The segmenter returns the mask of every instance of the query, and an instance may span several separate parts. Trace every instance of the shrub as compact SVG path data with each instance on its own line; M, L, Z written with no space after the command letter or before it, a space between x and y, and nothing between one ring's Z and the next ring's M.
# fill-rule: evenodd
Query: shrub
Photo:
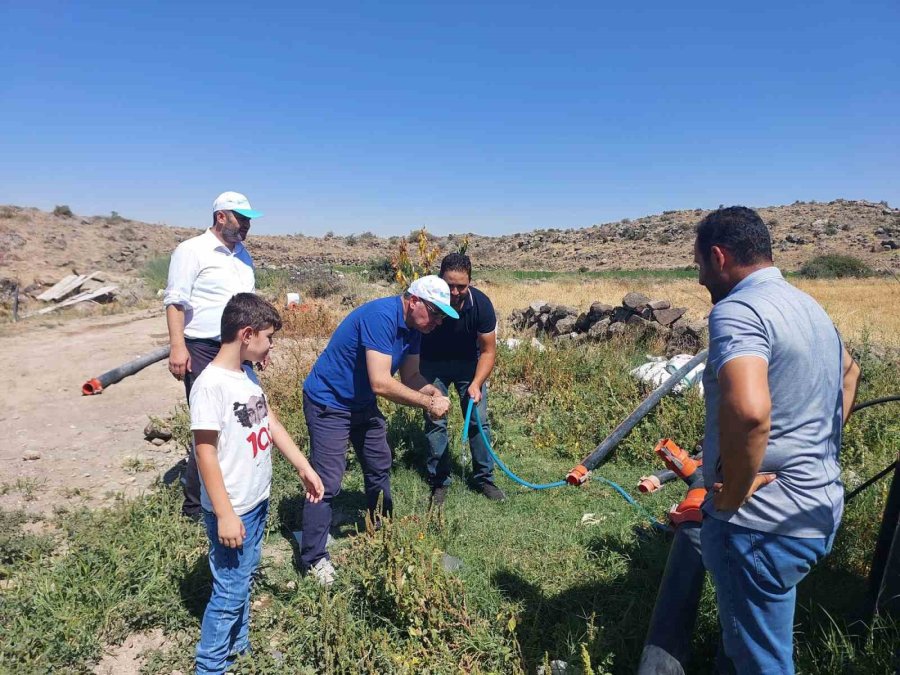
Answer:
M111 215L107 218L108 222L113 223L123 222L125 219L116 211L111 211Z
M54 207L53 214L54 215L62 217L74 217L73 213L68 205L58 205Z
M833 278L856 277L868 277L876 274L866 262L852 256L840 254L828 254L815 257L805 263L800 270L800 275L807 278Z
M317 299L330 297L342 292L345 288L342 280L334 276L327 276L310 282L306 289L306 295Z
M396 272L389 258L380 258L372 263L368 268L368 279L371 281L382 281L393 282L395 277Z
M167 285L168 272L170 256L164 256L148 260L141 271L141 276L152 290L164 289Z
M289 270L285 269L278 269L265 267L255 269L255 283L257 291L262 291L270 295L280 298L290 288L291 276Z

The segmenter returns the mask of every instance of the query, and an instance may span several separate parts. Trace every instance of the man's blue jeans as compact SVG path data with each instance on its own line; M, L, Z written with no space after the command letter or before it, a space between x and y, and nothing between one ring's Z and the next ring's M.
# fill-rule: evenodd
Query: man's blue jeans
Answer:
M390 472L392 465L392 452L387 440L387 425L384 417L375 403L359 411L343 411L315 403L304 391L303 408L310 439L309 461L321 479L324 487L323 499L316 503L306 502L303 509L302 522L303 533L300 556L303 567L309 569L321 559L330 557L326 550L327 535L331 526L333 500L340 493L342 479L346 470L348 443L352 444L361 465L369 514L374 522L378 516L378 503L381 498L383 515L390 517L393 507L390 480Z
M456 386L461 408L464 416L469 402L468 388L474 376L476 363L472 361L421 361L420 371L424 378L440 390L444 395L448 395L450 385ZM427 470L429 482L432 487L449 485L451 481L451 471L447 418L433 420L425 413L425 432L429 447L429 455L427 461ZM470 481L476 488L486 483L493 483L493 461L479 432L473 413L468 432L468 438L471 451L473 473ZM478 413L483 425L486 436L491 439L487 408L487 386L483 385L481 389L482 398L477 407Z
M213 584L211 596L202 620L201 635L196 654L196 674L223 673L236 657L249 649L249 620L251 579L260 561L261 548L268 510L268 499L240 517L246 530L246 536L242 546L236 549L229 548L219 543L216 516L209 512L203 511L204 519L210 544L209 561Z
M701 539L703 563L712 576L715 587L724 649L739 674L793 674L793 625L797 585L817 562L830 551L833 535L826 538L799 538L752 530L706 515L703 520Z

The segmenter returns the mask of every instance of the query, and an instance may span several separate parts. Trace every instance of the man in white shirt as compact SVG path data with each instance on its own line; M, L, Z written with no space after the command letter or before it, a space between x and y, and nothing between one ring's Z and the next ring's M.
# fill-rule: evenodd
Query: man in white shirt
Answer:
M213 203L213 224L205 233L180 243L171 258L164 300L170 345L169 369L175 378L184 381L186 396L189 400L192 384L220 349L220 326L223 309L232 296L238 293L255 291L255 280L252 259L243 245L249 231L251 219L263 214L252 209L245 195L235 192L223 192ZM189 518L198 519L200 515L200 483L193 448L189 454L185 473L182 480L185 498L182 511Z

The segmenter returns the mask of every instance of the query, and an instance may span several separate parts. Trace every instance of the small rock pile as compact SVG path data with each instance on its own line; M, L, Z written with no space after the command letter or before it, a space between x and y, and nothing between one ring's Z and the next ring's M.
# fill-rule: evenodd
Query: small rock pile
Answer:
M695 353L704 347L707 341L707 326L705 321L690 321L686 316L687 308L672 307L670 302L663 300L652 300L642 293L630 292L624 296L621 306L614 306L595 301L586 312L579 312L574 308L541 300L533 302L526 308L513 311L509 317L510 326L524 333L539 336L549 336L559 341L570 340L577 342L609 340L619 335L630 335L636 337L651 337L658 336L665 340L667 356L678 353Z

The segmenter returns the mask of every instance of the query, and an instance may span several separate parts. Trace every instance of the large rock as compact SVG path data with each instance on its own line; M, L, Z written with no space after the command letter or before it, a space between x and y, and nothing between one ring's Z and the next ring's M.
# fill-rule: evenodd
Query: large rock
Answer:
M571 316L565 316L557 321L554 327L555 332L560 335L575 332L575 328L577 321L575 317Z
M612 314L616 307L598 301L591 304L588 314L593 317L600 318L612 315Z
M662 309L655 309L652 313L653 320L664 326L670 326L682 317L688 309L684 308L664 308Z
M550 324L550 315L547 313L542 313L537 316L536 324L538 332L545 331L547 330Z
M611 322L609 317L605 318L601 319L595 323L588 329L587 334L591 339L601 340L607 338Z
M151 421L144 427L144 438L148 441L152 441L155 439L160 439L165 442L170 440L173 435L171 430L160 420L151 417Z
M542 313L546 313L550 311L550 306L547 300L538 300L530 303L529 308L534 316Z
M624 307L616 307L611 317L611 323L622 323L627 321L629 317L635 314L633 310L623 306Z
M555 305L551 311L551 321L555 323L567 317L577 317L578 313L576 309L563 305Z
M641 293L635 292L629 292L623 297L622 304L623 306L632 310L638 310L649 304L650 298Z
M670 308L671 306L670 302L666 300L654 300L647 304L651 310L665 310Z
M708 327L706 321L689 321L683 317L671 325L671 332L667 342L666 355L670 356L680 353L696 353L705 347L708 342Z
M619 322L617 323L612 323L609 325L607 334L610 339L618 335L622 335L626 332L627 328L625 323Z
M581 333L587 332L592 324L592 322L589 313L582 312L576 319L575 330Z
M511 327L515 330L522 330L526 325L526 310L515 310L508 316L508 321Z

